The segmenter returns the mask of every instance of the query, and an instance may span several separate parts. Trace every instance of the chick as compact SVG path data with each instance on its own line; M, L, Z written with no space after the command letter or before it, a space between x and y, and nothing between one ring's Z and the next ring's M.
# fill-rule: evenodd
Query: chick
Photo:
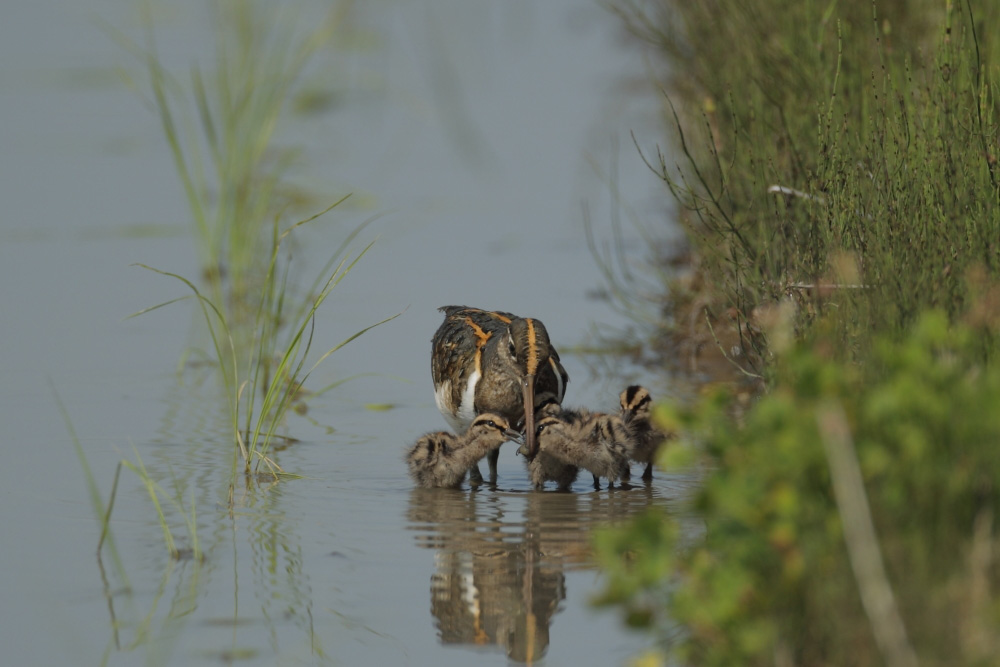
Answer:
M457 487L462 483L469 468L489 453L496 450L507 440L521 441L521 435L512 429L506 419L496 414L486 413L477 416L463 435L458 436L445 432L430 433L420 437L407 452L405 458L410 476L417 485L427 488L438 487Z
M648 481L652 479L652 469L657 457L657 452L664 442L673 435L664 432L653 424L651 418L651 397L647 389L638 385L631 385L620 394L621 411L619 415L631 434L633 445L628 457L637 462L647 464L641 478Z
M568 464L551 454L540 448L533 458L528 458L527 446L522 444L517 453L524 455L526 464L531 482L536 490L542 490L546 481L553 481L557 483L557 488L561 491L568 491L578 475L580 469L575 465Z
M610 487L621 477L623 468L628 468L628 451L632 447L631 434L618 415L611 415L580 410L561 410L555 416L546 416L539 420L535 430L540 452L529 464L529 471L536 488L542 488L545 481L552 480L559 482L561 488L568 488L577 475L575 470L570 477L569 468L584 468L594 475L595 488L599 488L599 477L608 478Z
M582 421L589 420L602 413L592 413L588 410L583 408L568 409L564 408L549 397L547 400L543 400L536 410L536 423L545 417L555 417L572 424L576 424ZM618 479L626 481L630 479L630 469L627 455L619 461ZM593 479L595 489L600 489L599 476L594 474ZM619 431L619 440L626 440ZM629 443L625 445L630 448Z

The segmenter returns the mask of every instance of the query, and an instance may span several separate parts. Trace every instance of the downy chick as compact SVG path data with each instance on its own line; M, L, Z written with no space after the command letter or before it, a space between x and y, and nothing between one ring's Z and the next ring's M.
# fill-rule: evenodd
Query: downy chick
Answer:
M546 417L554 417L573 425L600 417L602 413L592 413L584 408L564 408L551 397L545 396L536 411L536 420L539 421ZM619 459L618 479L626 481L630 479L630 471L628 455ZM595 489L600 489L599 476L594 473L593 480ZM627 440L619 430L618 440ZM631 449L631 443L626 443L627 448Z
M567 464L560 459L540 448L533 458L529 458L527 446L522 444L517 453L525 456L525 461L532 484L536 490L543 490L545 482L552 481L557 482L557 488L561 491L568 491L578 475L580 469L575 465Z
M517 453L525 456L525 462L532 484L536 490L543 490L545 482L550 481L556 482L559 491L568 491L578 475L580 469L575 465L568 464L551 454L539 449L534 458L530 458L526 445L522 445ZM554 394L547 393L539 396L539 401L535 414L536 424L549 417L556 417L562 413L563 409ZM518 425L523 427L523 421ZM538 430L536 425L536 434Z
M627 467L628 451L632 446L631 435L619 416L600 413L591 413L585 410L562 410L558 416L546 416L539 420L536 433L539 444L539 456L546 453L546 459L541 465L543 473L542 482L553 477L551 470L559 470L559 465L585 468L594 475L595 487L599 488L599 477L607 478L611 487L621 476L623 467ZM538 485L533 473L533 482Z
M439 487L456 487L460 485L470 467L509 440L521 442L521 435L512 429L504 418L495 414L487 413L475 417L467 431L461 437L445 432L430 433L420 437L407 452L405 458L410 476L418 485L426 488Z
M619 415L631 433L634 445L628 457L637 462L647 464L642 476L643 480L651 480L653 467L660 447L671 435L664 432L653 424L651 418L651 407L652 399L647 389L638 385L631 385L621 393L620 400L621 410Z

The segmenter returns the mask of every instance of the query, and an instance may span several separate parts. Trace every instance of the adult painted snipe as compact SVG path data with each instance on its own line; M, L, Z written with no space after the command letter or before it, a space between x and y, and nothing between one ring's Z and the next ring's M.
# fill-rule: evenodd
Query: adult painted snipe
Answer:
M541 321L531 318L522 318L506 312L485 310L463 306L446 306L438 309L445 313L445 319L433 336L431 367L437 407L457 433L462 433L477 415L488 412L499 414L513 425L523 420L527 451L532 458L536 452L534 409L543 398L561 403L569 379ZM488 456L491 480L495 480L499 450L493 450ZM482 479L477 464L469 468L471 479Z
M490 452L495 450L508 440L521 441L521 434L511 429L509 423L501 416L487 413L476 417L466 432L459 436L444 432L430 433L420 437L407 452L405 458L410 476L420 486L429 488L436 487L456 487L461 483L470 467Z

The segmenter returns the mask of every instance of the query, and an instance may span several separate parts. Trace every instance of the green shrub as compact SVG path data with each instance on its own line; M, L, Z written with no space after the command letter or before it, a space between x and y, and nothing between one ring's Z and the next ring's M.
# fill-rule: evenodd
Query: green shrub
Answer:
M706 531L690 545L670 516L647 516L624 528L609 530L598 537L598 553L609 575L603 601L623 606L631 622L659 629L666 649L689 665L770 664L782 655L798 665L841 664L881 664L883 657L875 638L877 622L866 611L860 592L867 584L852 566L844 527L849 518L835 492L828 444L834 436L828 420L831 415L849 428L849 452L856 454L889 583L911 643L924 664L981 664L999 649L1000 603L989 592L1000 571L988 554L995 541L992 530L1000 484L1000 419L1000 368L982 364L982 341L968 325L950 326L943 310L926 313L900 343L888 335L877 339L870 365L845 364L831 352L823 319L813 339L795 344L777 363L773 390L742 416L742 426L725 414L729 403L723 391L680 416L686 432L704 446L698 450L708 471L692 507L705 521Z

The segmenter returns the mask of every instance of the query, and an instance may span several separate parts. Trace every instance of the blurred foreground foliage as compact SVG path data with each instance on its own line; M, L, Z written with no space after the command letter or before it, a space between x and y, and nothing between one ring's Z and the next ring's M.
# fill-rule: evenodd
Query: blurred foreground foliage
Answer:
M831 413L845 420L860 469L885 568L912 646L924 664L992 664L1000 650L1000 600L993 594L1000 572L993 554L998 544L994 533L1000 465L996 451L1000 438L1000 367L983 363L982 333L968 324L950 324L943 310L925 313L901 342L892 337L877 338L869 364L845 364L825 340L824 330L792 346L777 364L773 389L739 420L730 417L728 392L721 388L683 412L661 405L657 416L666 427L681 428L688 438L664 452L662 466L690 465L695 458L708 470L692 509L705 519L706 533L694 541L680 534L676 522L664 515L651 515L599 535L596 549L609 577L601 601L622 606L631 624L657 629L666 651L694 665L774 664L883 664L870 620L860 598L861 580L852 569L845 538L845 519L833 489L835 471L824 443L835 437L827 420Z
M693 260L690 271L676 280L667 296L668 321L678 323L679 352L694 357L716 347L764 386L762 398L748 408L738 408L729 388L713 388L689 407L658 406L660 424L683 435L663 453L661 468L699 467L705 479L692 504L705 525L704 535L684 534L672 517L658 513L600 533L595 544L608 577L599 601L622 608L629 623L655 632L665 658L693 665L975 665L998 664L1000 633L995 525L1000 474L1000 369L997 364L1000 311L1000 41L1000 3L969 0L858 1L716 0L694 3L621 1L617 7L635 32L661 49L671 64L664 112L676 135L670 154L638 147L680 205Z

